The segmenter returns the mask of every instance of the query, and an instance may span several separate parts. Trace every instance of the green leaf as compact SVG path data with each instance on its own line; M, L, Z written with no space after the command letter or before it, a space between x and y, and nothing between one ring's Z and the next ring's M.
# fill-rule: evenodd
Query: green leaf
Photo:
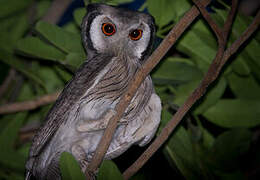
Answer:
M25 101L30 100L36 97L36 95L34 89L32 88L34 84L34 83L28 80L24 82L23 85L20 90L19 95L17 98L17 101Z
M73 22L70 22L64 25L63 28L65 30L72 33L79 34L80 34L80 29L76 23L72 21Z
M36 68L34 69L39 69L38 72L39 77L43 80L46 85L45 84L48 93L55 92L58 90L63 89L64 85L65 85L61 77L56 73L55 69L51 66L46 66L42 65L37 68L37 65L35 65Z
M10 33L12 34L12 37L11 37L13 41L16 41L24 35L29 26L29 24L27 14L22 14L24 15L20 15L18 21L15 26L16 27L12 29Z
M160 1L151 0L147 0L148 11L150 12L155 19L155 23L160 27L167 24L171 21L173 21L174 14L172 10L168 10L173 6L171 6L168 4L168 7L166 4L171 2L171 1L164 0Z
M227 76L228 82L231 89L235 96L241 99L250 99L254 100L255 99L260 99L260 86L258 82L256 81L252 75L248 76L240 76L234 73L232 73Z
M180 106L181 106L192 92L193 92L200 82L200 80L196 80L196 79L193 81L191 81L182 85L178 86L176 91L175 94L176 96L174 100L174 104L176 104Z
M85 16L87 12L86 13L86 8L79 8L75 10L73 14L75 21L78 26L81 26L82 20L84 16Z
M158 136L160 134L162 130L170 120L172 118L172 114L166 110L164 108L161 113L162 113L161 118L161 120L157 133Z
M2 18L18 11L20 11L28 7L29 5L32 1L33 0L21 0L23 1L19 0L1 0L0 3L0 18Z
M232 65L232 70L240 75L245 76L245 75L249 75L251 70L250 71L250 67L249 67L246 62L246 58L243 58L242 53L240 56L239 54L233 62L232 61L231 67Z
M7 179L8 177L7 173L0 169L0 177L4 179Z
M252 137L252 133L247 129L232 129L232 130L224 132L219 136L217 137L213 146L210 153L210 159L214 166L220 170L232 170L236 169L239 165L238 161L239 156L248 151L251 141Z
M259 72L260 66L257 65L254 61L250 60L248 60L247 63L249 66L251 71L255 78L257 78L258 81L260 81L260 70Z
M25 144L17 150L18 153L25 157L28 157L30 148L31 147L31 143L27 143Z
M213 123L222 127L232 128L235 127L253 127L260 124L260 101L254 100L240 99L228 100L222 100L218 101L216 105L211 107L205 112L203 114L209 121Z
M260 32L258 31L257 30L255 37L255 38L259 43L260 41Z
M45 43L38 38L34 37L28 37L18 41L17 44L16 49L21 52L28 56L44 59L61 62L64 61L66 55L54 47L50 45Z
M173 101L174 97L174 93L171 92L173 88L170 86L166 87L168 86L160 86L156 85L155 88L156 92L160 98L163 104L165 104L163 103L171 105Z
M183 36L179 42L176 47L178 50L191 57L196 61L196 63L200 69L204 72L206 72L210 63L211 63L216 54L217 46L216 41L214 37L208 29L207 29L205 24L200 20L200 21L196 22L187 33Z
M51 2L49 1L44 0L42 1L37 2L37 19L38 19L44 15L45 15L45 14L50 6Z
M4 150L0 150L0 165L2 165L6 168L15 170L16 171L23 172L25 171L25 167L26 157L23 156L16 152L17 151L11 150L7 150L9 151Z
M85 180L85 176L81 170L79 165L77 161L75 159L71 154L67 152L63 152L61 155L60 160L60 166L62 177L63 180Z
M186 0L176 0L172 1L169 1L172 3L170 4L173 12L175 13L173 21L174 20L176 22L178 22L183 15L191 8L191 4L190 1ZM166 5L168 5L167 3Z
M20 174L18 174L12 173L8 178L7 180L24 180L24 175Z
M260 56L260 43L256 40L253 38L252 37L250 41L247 45L244 50L251 58L249 59L251 60L258 65L259 68L260 66L260 60L259 62ZM232 32L236 37L237 38L241 35L243 31L245 31L248 26L253 19L252 16L249 21L248 18L240 14L238 14L235 19L235 20L233 24Z
M185 177L187 179L198 179L197 169L197 165L196 163L190 138L187 132L183 127L179 127L179 128L175 130L174 134L169 138L167 144L164 145L163 151L166 157L166 158L170 163L171 164L175 164L181 172Z
M9 32L11 28L12 29L14 27L17 22L19 18L19 15L21 14L18 14L15 16L6 17L0 20L0 32Z
M139 171L131 177L130 180L146 180L147 179L144 172L142 173L140 173Z
M15 151L14 146L17 139L18 133L27 115L27 113L17 113L19 114L4 116L5 119L8 119L8 123L5 127L0 133L0 165L4 165L5 167L17 170L21 172L25 171L24 170L24 166L26 158ZM1 121L3 120L2 118Z
M9 53L13 53L14 43L10 37L11 34L8 32L0 32L0 48L1 52L3 50Z
M203 128L202 130L202 134L203 146L207 148L208 149L212 147L215 141L214 137L213 136L207 129Z
M168 24L172 21L178 21L183 14L189 9L191 5L190 4L188 1L178 0L173 1L171 0L163 0L159 1L155 0L147 0L148 11L154 16L156 24L160 27L164 26Z
M69 72L63 68L62 68L59 66L55 66L55 68L54 66L55 70L57 73L62 79L65 83L69 81L72 77L73 74L70 72Z
M68 64L76 68L77 68L86 60L86 56L82 54L76 53L71 53L66 56L66 61L65 59L66 64Z
M29 25L28 20L28 16L27 18L26 14L19 14L18 18L16 18L16 23L14 24L8 29L1 31L0 32L0 48L8 52L13 53L13 50L18 39L22 37L25 33ZM9 17L8 19L10 19Z
M192 65L190 65L186 63L187 59L181 58L175 58L171 57L166 59L161 63L156 71L152 73L152 77L155 83L158 84L174 84L183 83L197 79L201 79L203 74L202 73L199 69Z
M0 133L0 147L1 151L4 150L8 151L9 150L14 148L14 145L17 138L20 127L22 126L25 119L27 115L27 113L18 113L18 114L6 116L5 117L9 119L9 123L6 126Z
M195 110L194 113L196 114L200 114L207 110L209 108L217 103L217 102L222 96L227 86L227 83L225 78L222 78L215 84L211 88L202 99L201 101L202 101L199 105Z
M66 53L75 52L83 54L85 53L82 44L80 34L77 34L66 31L59 27L55 25L47 23L43 21L39 21L36 25L35 30L39 33L45 38L52 44L61 50Z
M102 163L97 176L97 180L123 180L123 177L121 173L114 162L110 160L104 160L103 163Z
M239 171L235 171L231 173L217 172L216 173L219 179L224 180L243 180L247 179L245 175L245 173Z
M45 89L46 89L44 84L42 80L39 78L37 74L30 69L29 69L28 65L23 62L23 60L12 55L12 54L2 50L2 52L0 54L0 61L1 61L6 64L14 68L22 73L27 77L35 82L41 86Z

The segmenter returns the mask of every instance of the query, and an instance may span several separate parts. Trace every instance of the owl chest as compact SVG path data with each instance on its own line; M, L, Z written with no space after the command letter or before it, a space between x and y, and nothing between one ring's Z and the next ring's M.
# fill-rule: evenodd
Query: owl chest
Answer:
M113 64L105 68L96 79L93 85L92 85L81 99L79 105L79 110L83 116L87 119L96 119L108 109L114 109L116 105L125 91L130 80L131 80L132 74L129 69L125 66L120 64L115 65Z
M80 142L84 144L83 146L86 151L90 149L94 150L96 146L98 141L102 135L102 131L95 131L87 132L78 130L79 126L85 123L89 126L89 122L98 121L102 120L102 116L110 109L114 109L117 104L125 91L127 86L130 81L130 77L126 76L128 74L121 71L117 71L117 73L111 73L109 70L104 73L102 77L98 77L95 83L89 88L87 93L82 97L78 104L70 114L69 117L70 121L60 128L55 137L52 144L56 145L50 147L54 147L53 151L56 151L57 147L61 147L57 149L66 149L70 152L71 145ZM138 90L127 109L123 118L130 122L128 125L122 125L116 132L116 139L113 140L116 142L125 142L143 123L145 117L139 117L147 103L150 98L152 90L152 86L150 77L147 77ZM127 128L127 131L121 130Z

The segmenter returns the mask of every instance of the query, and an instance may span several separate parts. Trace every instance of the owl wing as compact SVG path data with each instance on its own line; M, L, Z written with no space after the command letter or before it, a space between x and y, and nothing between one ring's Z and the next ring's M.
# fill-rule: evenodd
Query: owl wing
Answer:
M45 122L34 137L32 143L30 151L30 157L34 157L40 154L40 153L50 140L57 131L61 124L66 122L69 112L74 108L77 103L87 90L93 83L96 77L99 73L110 61L113 57L106 55L100 55L94 57L81 65L81 66L77 71L74 76L66 86L56 101L53 106L47 114Z

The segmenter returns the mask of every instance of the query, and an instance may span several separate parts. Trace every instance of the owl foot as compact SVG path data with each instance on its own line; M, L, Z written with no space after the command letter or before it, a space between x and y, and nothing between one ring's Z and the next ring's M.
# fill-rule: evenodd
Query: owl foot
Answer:
M84 172L85 172L87 168L87 166L89 162L87 160L87 155L82 146L81 146L77 144L76 144L72 146L71 151L73 155L77 160L79 163L80 167L83 173Z

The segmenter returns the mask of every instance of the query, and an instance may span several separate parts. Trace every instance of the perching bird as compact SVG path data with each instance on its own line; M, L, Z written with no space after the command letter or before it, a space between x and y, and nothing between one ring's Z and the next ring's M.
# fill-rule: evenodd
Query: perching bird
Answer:
M66 151L72 154L79 163L82 171L85 171L87 164L90 162L109 120L115 113L115 107L126 90L126 88L136 72L147 58L152 49L152 45L155 34L155 27L153 18L148 14L132 11L103 4L92 4L87 6L87 14L84 18L82 24L82 40L88 56L87 61L82 64L68 84L67 84L55 103L47 115L45 122L33 139L26 167L27 172L26 179L33 177L40 180L45 179L52 180L61 179L59 167L59 158L62 152ZM149 75L139 88L133 99L119 122L111 143L105 157L107 159L115 158L127 150L131 145L136 144L142 146L148 143L154 135L160 122L161 106L161 102L159 97L155 93L152 81Z

